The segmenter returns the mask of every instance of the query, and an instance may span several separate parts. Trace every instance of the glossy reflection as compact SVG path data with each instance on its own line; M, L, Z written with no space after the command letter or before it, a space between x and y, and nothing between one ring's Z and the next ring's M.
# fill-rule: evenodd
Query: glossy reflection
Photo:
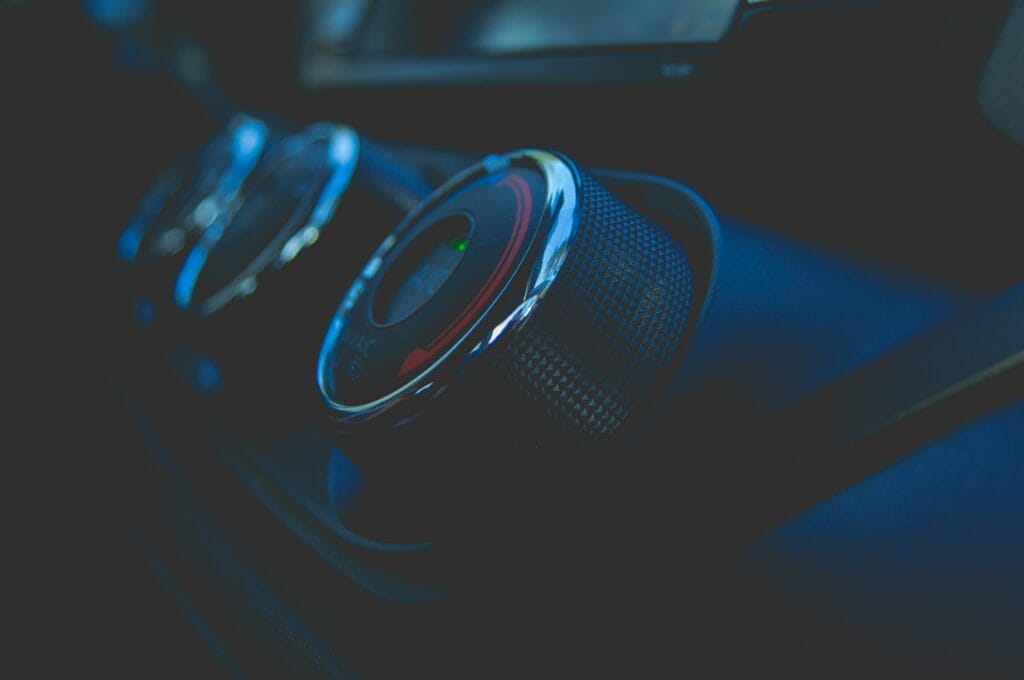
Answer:
M234 298L247 296L256 289L260 275L269 269L277 269L288 263L304 248L317 241L321 229L333 216L338 201L351 180L358 154L358 136L347 127L317 123L281 141L280 146L260 163L249 182L237 209L215 221L189 253L174 286L174 301L180 309L194 309L204 316L215 312Z
M218 134L163 173L144 197L136 213L118 238L117 251L122 260L129 262L151 262L167 259L180 253L221 215L230 208L263 152L267 141L267 127L263 122L245 115L238 115Z

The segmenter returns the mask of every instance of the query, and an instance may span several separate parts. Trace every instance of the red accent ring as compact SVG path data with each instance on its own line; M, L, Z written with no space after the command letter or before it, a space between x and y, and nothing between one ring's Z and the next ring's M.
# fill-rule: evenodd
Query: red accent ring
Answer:
M512 266L527 232L528 223L532 210L532 199L528 184L520 177L510 174L496 185L508 187L513 193L516 203L516 213L515 222L508 242L498 262L485 283L458 317L424 348L414 348L405 358L397 374L398 379L404 377L432 359L457 336L461 334L478 313L489 300Z

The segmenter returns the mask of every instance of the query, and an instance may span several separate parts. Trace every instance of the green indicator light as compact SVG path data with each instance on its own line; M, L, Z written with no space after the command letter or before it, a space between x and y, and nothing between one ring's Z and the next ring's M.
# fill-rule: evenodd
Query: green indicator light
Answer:
M470 238L463 236L454 236L446 243L449 247L457 251L462 252L466 250Z

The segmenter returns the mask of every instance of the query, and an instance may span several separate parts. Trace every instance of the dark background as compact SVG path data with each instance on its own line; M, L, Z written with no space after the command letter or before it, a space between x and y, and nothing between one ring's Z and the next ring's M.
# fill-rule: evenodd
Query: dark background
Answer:
M9 243L4 277L9 311L5 349L9 413L5 454L5 517L8 528L3 571L4 667L37 673L105 671L115 674L146 671L162 675L200 672L206 653L128 541L117 508L127 478L111 463L125 443L114 422L115 396L110 368L117 346L107 301L113 288L114 237L157 172L215 128L216 122L183 87L150 68L126 69L115 38L99 30L77 3L4 3L0 10L4 110L2 139Z
M368 87L309 92L296 81L297 9L287 3L246 3L234 0L212 7L198 1L161 5L160 32L132 39L100 27L75 3L7 2L0 7L6 232L7 370L6 517L9 526L4 575L4 640L38 668L102 664L116 673L158 664L161 673L190 670L211 660L123 537L117 509L125 481L107 455L125 445L113 414L115 397L108 369L119 349L109 330L115 236L156 174L218 127L222 115L236 107L266 112L294 125L319 119L343 120L380 139L482 152L529 146L561 148L583 163L647 170L686 180L720 209L872 261L981 293L994 293L1019 280L1019 191L1024 171L1021 150L984 119L976 103L977 81L1007 3L986 3L984 11L960 11L954 3L931 3L933 9L821 23L767 19L751 25L743 44L724 46L715 81L691 87L635 86ZM184 39L205 47L216 86L188 87L168 71L166 49Z

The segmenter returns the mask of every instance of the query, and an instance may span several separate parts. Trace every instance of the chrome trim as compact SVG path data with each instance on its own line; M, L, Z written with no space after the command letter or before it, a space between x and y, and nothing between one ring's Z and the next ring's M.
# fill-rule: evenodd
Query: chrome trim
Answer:
M193 305L193 292L206 261L235 216L235 210L224 213L204 231L199 241L189 253L174 285L174 302L180 309L187 310L192 306L202 316L212 315L232 300L249 295L256 289L259 277L269 269L278 270L292 260L305 248L316 242L324 226L332 219L338 203L351 182L359 156L359 138L357 132L346 126L319 122L281 141L284 154L296 153L306 144L323 139L329 140L328 155L329 175L311 210L303 206L289 217L281 232L291 232L291 236L282 243L275 239L238 275L214 294ZM292 223L307 214L304 223L291 230Z
M266 146L268 131L266 123L245 114L238 114L231 119L223 134L227 134L231 143L232 159L208 195L195 197L195 206L186 214L180 217L187 226L186 231L204 231L233 204L243 183L255 167ZM164 203L183 181L179 164L161 175L155 184L144 196L139 209L119 236L117 246L119 256L126 261L132 261L136 258L146 230L163 207Z
M322 344L317 363L317 384L322 397L339 424L353 424L367 421L394 409L393 427L400 427L416 419L424 406L444 392L449 383L435 372L460 352L465 356L454 365L461 371L493 345L512 333L529 319L537 304L554 282L563 263L578 220L580 177L572 162L558 154L541 150L527 149L488 157L453 177L407 215L376 251L348 291L333 318ZM403 233L423 215L464 185L482 176L501 170L519 162L526 162L541 170L548 189L541 215L538 237L544 238L539 259L528 277L522 301L513 312L482 332L480 326L486 323L494 302L505 294L503 289L472 326L440 357L393 392L371 402L348 406L333 399L329 383L333 372L327 364L346 327L347 316ZM485 338L471 347L464 347L467 337L481 335Z
M198 204L191 216L192 221L200 228L205 229L236 200L244 182L252 172L266 147L268 132L267 127L263 122L245 115L238 115L231 121L233 161L218 183L215 193Z
M120 258L126 262L133 262L138 256L140 247L146 230L159 213L171 194L176 191L182 180L182 173L178 164L160 174L153 186L144 195L139 207L119 236L117 242L117 251Z

